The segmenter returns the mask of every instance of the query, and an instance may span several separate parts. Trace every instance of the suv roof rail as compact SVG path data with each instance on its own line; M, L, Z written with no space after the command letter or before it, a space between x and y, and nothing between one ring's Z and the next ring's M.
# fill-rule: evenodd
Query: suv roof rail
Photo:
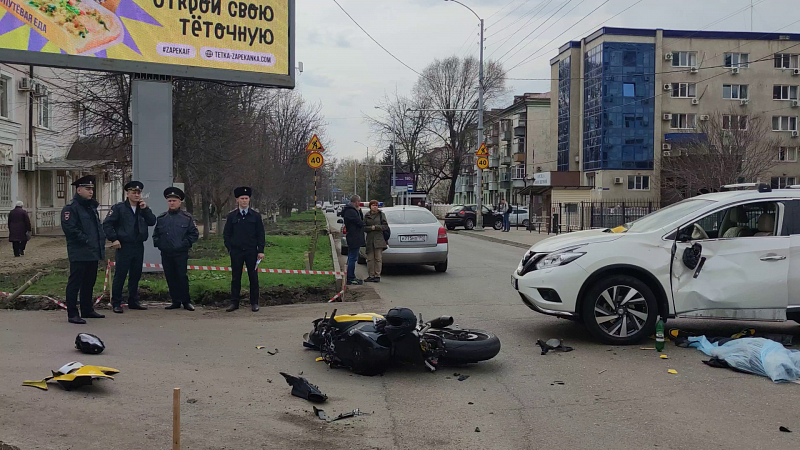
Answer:
M723 185L721 189L722 191L726 191L739 189L752 188L757 188L759 192L771 192L772 190L771 186L765 183L737 183L735 184ZM797 186L800 188L800 185Z

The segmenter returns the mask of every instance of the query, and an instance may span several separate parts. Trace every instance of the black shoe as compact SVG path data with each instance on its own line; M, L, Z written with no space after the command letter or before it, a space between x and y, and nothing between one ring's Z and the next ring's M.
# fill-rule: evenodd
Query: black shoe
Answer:
M165 307L165 310L172 310L181 308L183 306L180 304L176 304L174 303L169 306Z
M189 311L194 311L195 309L194 305L190 302L183 305L183 308Z
M128 307L129 309L134 310L147 310L148 308L142 305L138 302L129 302Z
M360 279L352 279L354 280L349 280L347 281L347 285L363 285L364 283L364 281Z
M22 256L24 256L24 251L21 251L20 254Z
M83 318L105 318L105 315L97 313L96 311L90 311L92 312L84 313L82 314Z
M69 323L78 324L86 324L86 321L79 316L74 316L76 317L69 317L68 320Z
M251 304L251 310L254 312L258 312L260 308L258 304Z
M122 307L120 306L114 306L112 310L113 310L114 313L120 314L124 313L124 311Z
M239 303L238 301L234 301L226 310L228 312L232 312L239 309Z
M376 283L380 283L381 279L380 277L373 277L373 278L372 282Z

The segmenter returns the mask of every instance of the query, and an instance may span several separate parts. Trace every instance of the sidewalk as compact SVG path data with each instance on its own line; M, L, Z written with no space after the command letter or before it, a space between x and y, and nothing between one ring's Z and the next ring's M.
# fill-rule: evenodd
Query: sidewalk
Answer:
M518 230L513 227L509 232L498 231L491 228L487 228L482 232L460 229L449 231L451 233L462 235L484 240L508 245L520 248L528 249L533 245L549 237L555 236L555 234L539 233L535 231L530 232L522 228Z

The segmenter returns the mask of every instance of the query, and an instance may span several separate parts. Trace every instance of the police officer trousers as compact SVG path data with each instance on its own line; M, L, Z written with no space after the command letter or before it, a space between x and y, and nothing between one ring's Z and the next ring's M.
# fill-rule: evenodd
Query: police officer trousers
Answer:
M93 290L96 280L98 268L98 261L70 261L70 273L66 289L66 301L68 317L80 317L81 314L85 315L94 311L93 298ZM80 293L80 313L79 315L77 305Z
M112 306L120 306L122 302L122 295L123 287L126 277L128 277L128 291L129 295L128 302L139 303L138 285L141 278L144 253L144 246L142 242L124 242L122 247L116 250L115 263L115 270L112 288Z
M232 277L231 286L231 298L237 304L241 297L241 286L242 268L244 264L247 268L250 288L250 304L258 304L259 298L259 286L258 273L256 269L257 254L256 250L248 252L233 252L230 254L231 260Z
M188 252L174 253L166 253L162 252L162 263L171 299L173 305L186 305L190 303L189 284L187 273L188 256Z

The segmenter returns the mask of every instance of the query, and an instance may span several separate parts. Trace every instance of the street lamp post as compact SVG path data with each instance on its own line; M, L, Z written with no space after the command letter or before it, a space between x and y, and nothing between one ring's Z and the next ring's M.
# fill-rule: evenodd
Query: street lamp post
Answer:
M484 50L483 46L484 36L484 20L471 8L457 0L445 0L459 4L466 8L476 16L480 22L479 61L479 81L478 92L479 96L478 105L478 147L484 142L484 136L483 132L484 128L483 122L484 110L484 83L483 56ZM476 167L477 176L476 189L476 202L477 206L476 217L476 226L475 230L479 231L483 231L482 196L482 169Z
M369 172L368 165L370 164L369 157L369 147L365 144L359 141L354 141L354 143L357 143L362 145L365 146L367 153L366 170L365 174L366 184L365 188L366 192L365 195L366 195L365 199L368 203L370 201L369 196Z

